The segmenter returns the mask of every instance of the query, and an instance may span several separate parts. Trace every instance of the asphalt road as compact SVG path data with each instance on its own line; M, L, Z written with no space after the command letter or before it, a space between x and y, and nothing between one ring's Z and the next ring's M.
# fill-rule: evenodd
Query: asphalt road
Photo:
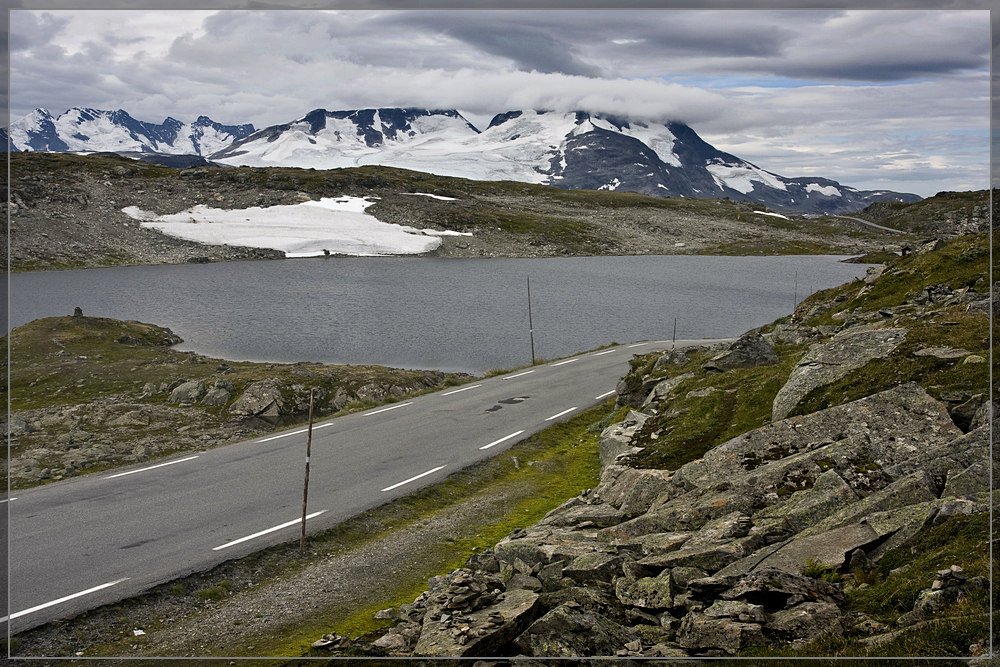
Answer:
M68 480L15 493L9 501L10 607L0 622L9 623L12 634L138 594L151 587L272 545L295 539L299 536L307 435L303 427L218 448ZM307 532L321 531L361 512L445 478L449 474L498 453L558 421L564 421L611 396L633 354L671 346L661 342L617 346L475 382L314 424L312 441ZM715 342L677 341L678 346Z

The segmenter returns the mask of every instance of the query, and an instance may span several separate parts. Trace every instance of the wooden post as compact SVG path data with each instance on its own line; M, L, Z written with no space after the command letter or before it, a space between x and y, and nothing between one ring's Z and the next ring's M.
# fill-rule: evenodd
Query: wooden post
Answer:
M793 315L797 304L797 269L795 275L794 289L793 300L793 307L792 311Z
M313 390L311 387L310 392L309 417L305 471L301 528L299 551L300 555L304 555L305 545L306 521L308 489L310 465L312 429L313 425Z
M528 310L529 318L529 332L531 348L532 365L535 365L535 354L533 342L533 330L531 309L530 290L530 275L527 278Z

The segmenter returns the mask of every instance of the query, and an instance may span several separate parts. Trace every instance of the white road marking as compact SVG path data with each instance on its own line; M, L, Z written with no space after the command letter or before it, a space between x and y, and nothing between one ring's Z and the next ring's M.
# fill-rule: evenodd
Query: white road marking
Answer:
M573 358L575 359L571 359L563 361L553 364L551 364L551 367L554 367L559 366L577 361L578 361L578 358Z
M461 392L480 387L483 385L478 384L476 385L470 386L447 392L442 394L442 396L446 396Z
M103 479L110 479L133 474L150 470L157 468L191 460L199 457L196 455L164 463L155 465L140 469L108 476Z
M412 402L407 402L405 403L397 404L392 406L380 409L370 412L364 414L365 416L369 416L407 406L412 404Z
M479 448L479 449L484 450L492 447L503 442L522 434L525 430L520 430L488 444Z
M509 376L502 378L505 380L512 379L526 375L534 372L534 370L529 370L515 375Z
M599 400L607 397L612 395L616 393L616 390L612 390L596 397L595 396L595 400Z
M629 345L628 348L632 348L642 346L644 346L650 344L647 342L643 343L640 343Z
M305 428L284 433L259 440L255 442L261 443L273 440L303 433L308 432L308 427ZM334 422L332 421L312 426L314 431L325 427L332 426Z
M592 356L600 356L618 351L617 349L611 349L596 353Z
M301 517L294 520L264 530L242 538L237 539L212 549L219 550L274 532L293 525L301 524L302 520ZM307 520L315 517L323 513L328 510L322 510L305 516Z
M388 487L382 489L382 492L392 490L406 484L426 476L434 473L446 467L442 465L438 467L415 476L411 478Z
M553 420L559 417L567 414L577 409L577 407L574 407L569 409L552 416L546 419L545 421L548 421Z
M70 595L27 609L0 618L0 623L8 621L61 603L104 589L130 579L126 577L121 579L107 583Z
M17 499L17 497L14 497L12 498L0 500L0 504L7 502L12 501Z

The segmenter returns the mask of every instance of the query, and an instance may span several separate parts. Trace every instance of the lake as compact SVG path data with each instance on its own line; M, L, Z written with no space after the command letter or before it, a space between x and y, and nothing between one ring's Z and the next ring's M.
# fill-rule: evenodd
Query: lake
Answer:
M527 281L530 276L531 313L536 357L557 358L611 343L671 339L676 317L678 338L733 337L791 312L794 299L865 275L866 265L841 263L836 256L733 257L670 255L525 259L439 259L412 257L343 257L22 273L9 275L10 299L9 326L17 326L41 317L70 315L78 305L85 315L137 320L168 327L185 340L178 348L229 360L369 364L475 373L531 363Z

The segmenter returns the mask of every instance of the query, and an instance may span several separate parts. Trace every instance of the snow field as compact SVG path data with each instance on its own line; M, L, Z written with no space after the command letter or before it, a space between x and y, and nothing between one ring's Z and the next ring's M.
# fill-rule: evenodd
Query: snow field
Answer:
M431 251L440 246L442 235L472 235L449 231L424 230L380 222L364 210L376 202L360 197L340 197L304 202L300 204L230 210L213 208L200 204L175 214L161 215L144 211L135 206L125 207L122 211L145 226L179 238L214 245L235 245L281 250L290 258L323 256L327 253L360 256L419 254Z

